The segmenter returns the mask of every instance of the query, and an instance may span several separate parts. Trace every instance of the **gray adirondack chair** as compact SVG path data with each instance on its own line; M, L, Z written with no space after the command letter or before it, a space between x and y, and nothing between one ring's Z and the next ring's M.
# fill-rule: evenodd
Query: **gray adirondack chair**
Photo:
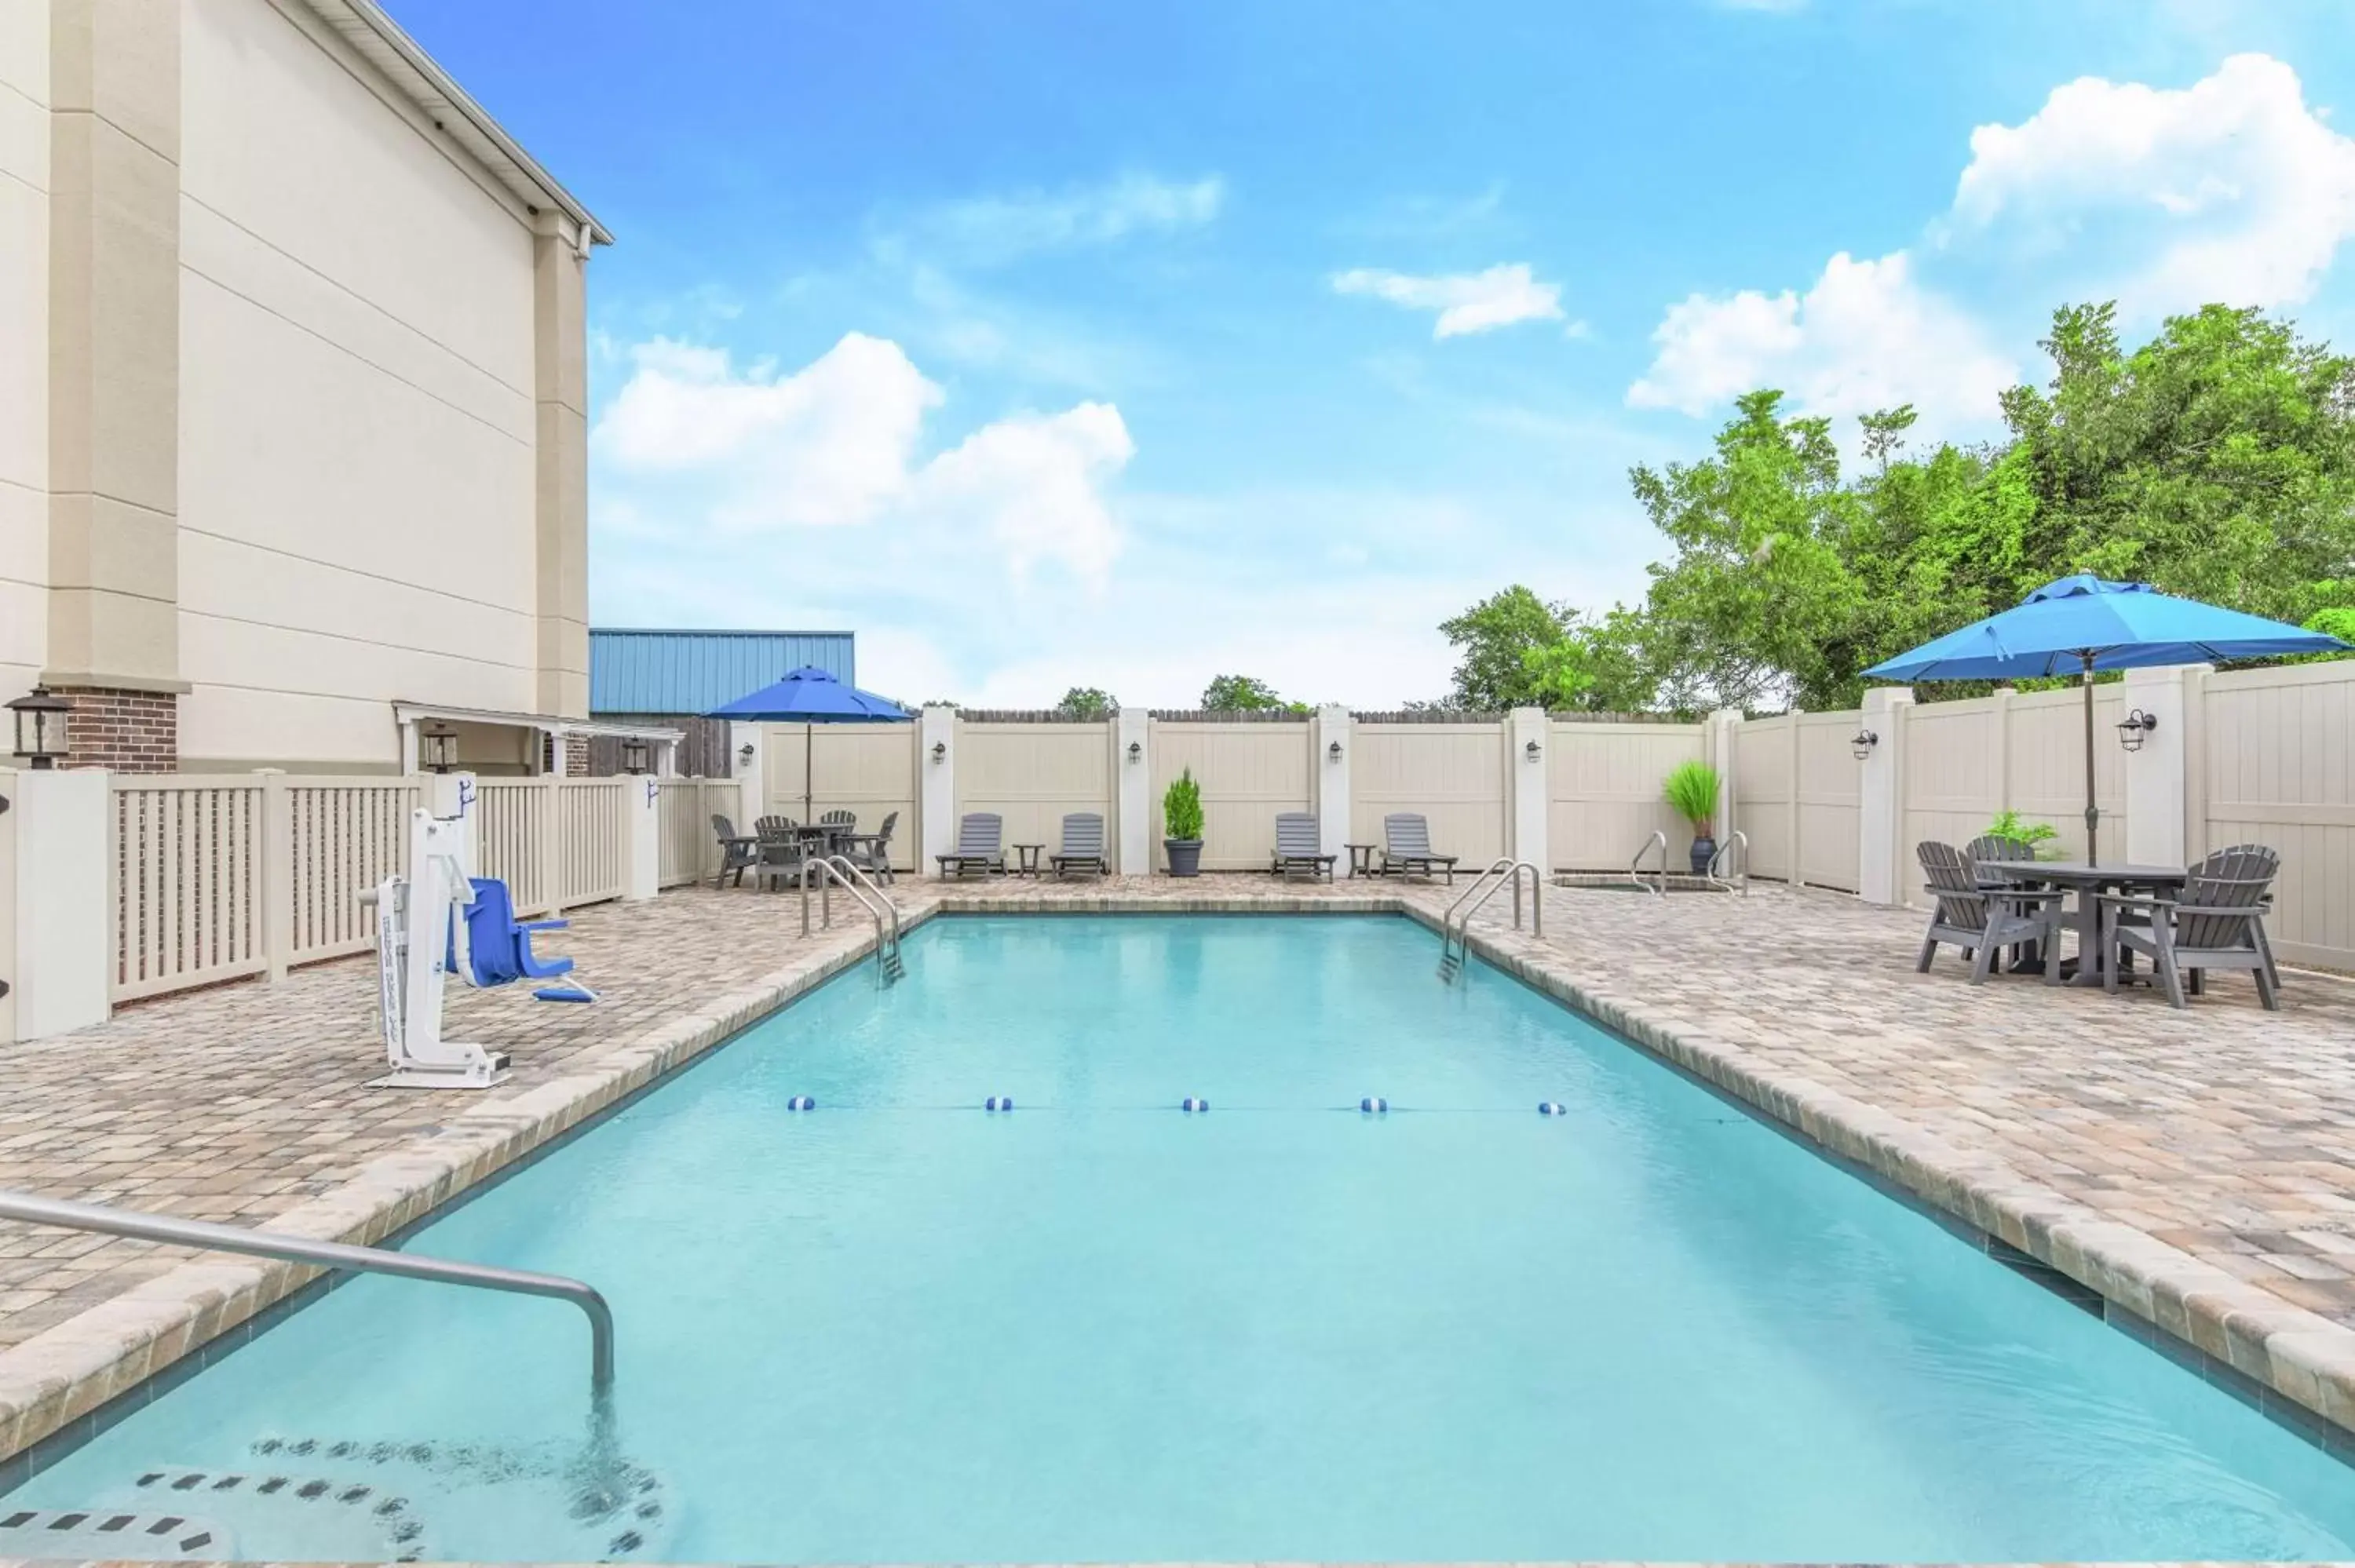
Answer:
M2259 950L2264 959L2266 971L2277 988L2280 983L2279 973L2262 917L2253 928ZM2231 846L2223 853L2249 853L2265 854L2275 853L2268 846L2251 843ZM2274 906L2273 894L2269 889L2257 902L2262 916L2270 916Z
M2061 978L2060 933L2062 927L2062 894L2053 889L1980 887L1971 863L1950 844L1926 841L1916 847L1926 879L1926 890L1935 902L1917 964L1917 972L1928 972L1941 941L1972 955L1971 984L1982 983L1993 968L1997 954L2007 946L2032 940L2042 944L2045 984L2058 984Z
M1271 874L1285 876L1304 873L1313 879L1319 874L1330 882L1336 855L1321 853L1318 818L1312 812L1280 812L1275 821L1276 842L1272 860Z
M1060 852L1050 856L1050 866L1058 877L1072 874L1109 875L1109 865L1104 850L1104 820L1099 812L1067 813L1062 819Z
M1435 871L1443 873L1450 885L1458 856L1436 854L1431 849L1427 820L1423 813L1403 812L1388 814L1384 820L1385 844L1381 855L1381 870L1388 874L1432 876Z
M804 874L807 856L807 844L796 834L797 821L788 816L768 815L757 819L754 825L759 841L758 877L764 886L781 886Z
M1983 885L2004 888L2037 885L2002 875L1985 874L1979 869L1994 863L2026 863L2035 860L2034 846L2017 839L1987 833L1973 840L1963 852L1972 866L1975 878ZM2041 960L2036 943L2025 943L2013 949L2019 962L2033 966Z
M880 882L888 884L894 880L890 858L890 842L900 812L894 810L886 814L877 832L856 842L845 852L852 861Z
M722 863L715 876L715 889L720 888L732 872L735 885L741 888L745 870L757 868L762 861L758 838L737 834L731 819L722 814L714 813L709 821L722 853Z
M2262 846L2244 846L2216 852L2188 870L2185 885L2175 898L2145 894L2100 895L2103 947L2109 959L2105 976L2105 988L2115 991L2120 963L2126 952L2140 952L2151 959L2171 1006L2188 1008L2186 973L2190 993L2200 993L2206 969L2250 971L2264 1008L2279 1011L2277 979L2261 927L2268 894L2280 867L2277 853ZM2148 923L2133 923L2137 915Z
M957 847L954 852L936 856L943 877L961 877L970 874L1004 874L1006 868L1001 846L1002 817L996 812L966 813L960 821Z

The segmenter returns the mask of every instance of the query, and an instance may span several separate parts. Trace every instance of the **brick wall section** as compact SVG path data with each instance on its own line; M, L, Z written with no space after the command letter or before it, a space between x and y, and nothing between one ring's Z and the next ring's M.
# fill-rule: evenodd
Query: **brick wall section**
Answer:
M169 773L177 768L176 694L95 687L57 689L72 705L67 718L68 768L104 768L127 773Z
M583 778L591 776L591 739L584 736L568 736L564 741L566 750L565 775L569 778Z

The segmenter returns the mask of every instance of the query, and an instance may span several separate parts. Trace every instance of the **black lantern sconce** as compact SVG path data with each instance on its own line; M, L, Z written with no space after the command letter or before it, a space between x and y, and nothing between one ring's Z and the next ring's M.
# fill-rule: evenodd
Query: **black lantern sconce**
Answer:
M1127 746L1127 759L1132 764L1142 762L1143 749L1141 742L1132 740Z
M49 770L68 756L67 718L70 705L68 700L51 694L46 686L37 685L31 694L6 704L15 717L15 755L27 760L33 770Z
M1327 750L1328 760L1337 763L1343 756L1343 747L1341 742L1337 738L1329 744Z
M1851 739L1851 755L1859 760L1868 760L1881 739L1875 731L1866 728L1859 731Z
M1540 744L1537 739L1531 738L1526 742L1524 749L1525 760L1534 763L1540 759L1541 753Z
M2149 735L2158 726L2158 721L2156 716L2137 708L2118 724L2121 747L2128 752L2139 751Z
M453 770L457 763L458 733L445 725L434 723L422 729L420 736L421 759L426 769L436 774L445 774Z
M931 755L933 763L942 764L945 762L948 749L945 741L936 741L932 748Z
M621 763L623 773L641 776L650 771L650 746L644 738L625 737L621 743Z

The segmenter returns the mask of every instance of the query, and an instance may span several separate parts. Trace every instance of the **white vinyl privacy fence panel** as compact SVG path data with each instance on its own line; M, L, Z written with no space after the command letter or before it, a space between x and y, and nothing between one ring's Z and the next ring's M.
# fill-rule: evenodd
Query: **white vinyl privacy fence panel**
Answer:
M1148 747L1152 763L1150 837L1155 865L1166 865L1161 803L1168 783L1188 768L1201 789L1205 821L1201 866L1207 870L1266 869L1273 851L1275 817L1283 812L1314 810L1310 751L1313 726L1305 722L1243 722L1155 719L1150 726Z
M921 844L916 821L917 726L906 723L852 723L806 726L781 724L763 726L762 813L811 821L836 809L852 810L862 832L880 832L886 817L897 812L891 841L891 863L897 869L911 869Z
M1859 711L1790 714L1735 726L1732 778L1736 826L1748 836L1752 874L1853 892L1858 887L1860 818L1860 764L1853 755L1852 739L1861 722Z
M718 874L722 855L712 817L719 814L733 819L741 801L741 790L733 779L672 778L658 780L659 886L666 888L691 883Z
M643 782L634 776L604 779L559 779L554 790L557 828L558 862L553 877L559 909L621 897L626 888L628 848L623 816L628 790Z
M520 916L545 914L555 909L554 880L549 874L553 845L554 814L549 805L551 780L532 779L513 780L485 779L478 783L475 874L506 882L515 911Z
M1662 790L1666 776L1682 761L1705 759L1705 731L1700 724L1602 722L1556 719L1550 726L1548 845L1554 870L1623 870L1655 829L1667 835L1671 865L1678 863L1692 837L1691 829L1667 805Z
M1118 831L1114 787L1113 726L1103 722L961 722L957 731L956 810L960 817L968 812L996 812L1003 818L1003 842L1043 844L1051 855L1061 843L1061 819L1070 812L1094 812L1104 818L1106 842L1117 843Z
M2283 860L2268 933L2286 961L2355 970L2355 663L2330 663L2253 669L2208 676L2200 697L2204 736L2194 757L2192 855L2245 842L2275 848Z
M1355 724L1351 777L1352 803L1349 840L1376 845L1384 842L1384 818L1392 812L1415 812L1426 816L1433 851L1455 856L1467 866L1486 866L1507 852L1505 726L1494 721L1459 723Z

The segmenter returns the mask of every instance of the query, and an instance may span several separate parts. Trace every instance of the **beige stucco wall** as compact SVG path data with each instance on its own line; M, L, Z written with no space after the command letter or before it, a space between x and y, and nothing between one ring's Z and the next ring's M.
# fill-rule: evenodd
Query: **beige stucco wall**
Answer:
M46 655L48 560L48 287L49 129L48 7L44 4L0 4L0 685L12 696L33 683Z
M221 758L366 764L395 760L394 698L510 711L540 707L535 429L534 235L521 204L437 139L430 124L305 11L261 0L184 0L181 237L180 568L181 756L186 768Z

